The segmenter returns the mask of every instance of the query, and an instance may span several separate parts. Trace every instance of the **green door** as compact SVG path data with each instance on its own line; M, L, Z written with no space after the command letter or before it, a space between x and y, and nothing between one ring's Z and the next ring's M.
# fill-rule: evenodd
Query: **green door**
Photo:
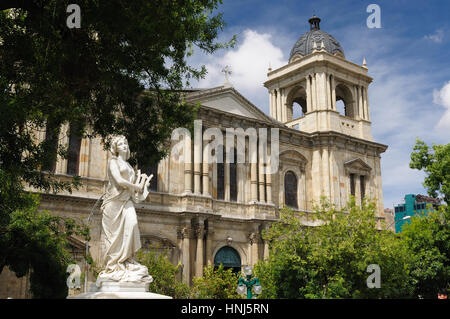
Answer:
M228 246L224 246L217 252L214 259L214 263L215 267L217 267L221 264L223 264L224 269L229 269L229 268L233 269L233 272L239 272L241 269L241 259L237 251L233 248Z

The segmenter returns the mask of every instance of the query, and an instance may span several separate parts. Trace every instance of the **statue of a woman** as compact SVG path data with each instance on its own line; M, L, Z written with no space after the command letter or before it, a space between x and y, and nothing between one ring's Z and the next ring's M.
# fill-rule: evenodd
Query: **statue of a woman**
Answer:
M111 145L112 158L109 160L107 174L109 182L106 191L101 208L102 214L102 225L105 237L104 242L106 249L104 257L105 268L99 275L97 279L97 286L100 286L103 281L126 282L143 282L147 283L152 282L152 278L148 273L147 267L136 262L133 258L136 252L141 248L140 233L138 227L137 218L134 204L145 200L148 195L148 188L150 181L153 176L141 175L139 170L135 175L135 171L127 161L130 155L128 143L124 136L118 136L113 138Z

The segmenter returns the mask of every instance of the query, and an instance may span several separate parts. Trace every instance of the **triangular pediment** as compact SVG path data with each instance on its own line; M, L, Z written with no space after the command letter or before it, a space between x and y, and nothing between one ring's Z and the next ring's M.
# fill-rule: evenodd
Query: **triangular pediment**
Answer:
M267 115L244 97L235 89L229 86L223 86L215 88L193 91L186 96L186 101L189 103L200 103L200 105L204 106L224 112L231 113L239 116L271 122L276 122L275 120Z
M351 160L344 163L344 166L348 172L353 173L357 173L361 175L369 174L372 169L370 166L361 159L360 158L356 158Z

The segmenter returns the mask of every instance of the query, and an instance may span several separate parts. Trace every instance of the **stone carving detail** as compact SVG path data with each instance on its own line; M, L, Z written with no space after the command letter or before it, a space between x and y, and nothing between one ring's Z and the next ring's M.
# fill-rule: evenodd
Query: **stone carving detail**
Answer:
M258 243L259 241L259 237L260 237L258 233L256 232L252 232L251 234L250 232L248 239L249 237L250 244L253 245L254 243Z
M366 175L370 175L372 168L361 159L360 158L356 158L356 159L351 160L344 163L345 171L349 174Z

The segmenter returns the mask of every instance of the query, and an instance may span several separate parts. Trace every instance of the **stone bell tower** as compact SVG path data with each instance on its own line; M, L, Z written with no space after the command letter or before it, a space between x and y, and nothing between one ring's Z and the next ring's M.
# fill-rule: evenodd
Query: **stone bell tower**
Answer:
M297 41L291 51L288 64L275 70L269 69L268 80L263 84L269 89L270 101L270 115L290 128L295 128L308 133L323 131L333 131L372 141L371 125L369 113L368 92L368 87L372 80L368 73L365 60L361 66L346 60L342 47L334 37L320 29L320 18L314 16L309 19L310 31L302 35ZM339 112L340 107L343 103L343 110ZM301 113L294 118L294 113Z

